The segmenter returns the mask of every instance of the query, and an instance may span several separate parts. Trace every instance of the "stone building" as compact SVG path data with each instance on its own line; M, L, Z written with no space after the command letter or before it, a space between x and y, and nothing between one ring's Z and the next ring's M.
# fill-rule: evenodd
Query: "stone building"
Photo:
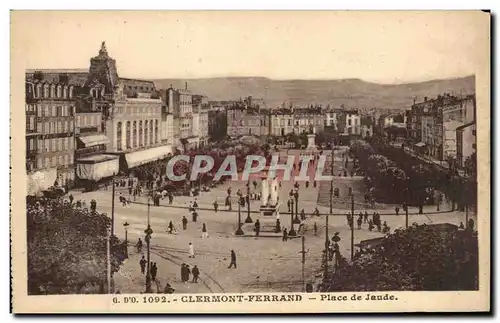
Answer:
M227 109L227 132L230 137L250 136L267 136L270 132L270 111L266 109L259 109L251 107L247 107L239 104L237 104Z
M460 126L456 129L456 141L457 145L456 150L456 159L458 167L464 168L467 160L469 158L476 153L477 146L476 131L476 125L475 121Z
M425 96L424 102L414 103L409 111L407 111L407 123L408 139L410 143L429 156L437 160L445 160L456 155L456 129L462 125L467 124L475 120L475 95L470 95L463 97L457 97L446 93L443 95L438 95L438 97L430 100Z
M42 73L37 72L32 74L28 73L25 81L26 91L25 101L26 121L26 169L28 177L28 195L36 195L52 186L58 186L68 188L72 186L75 178L74 174L75 120L75 86L67 84L67 80L61 79L62 82L54 82L50 80L45 80Z

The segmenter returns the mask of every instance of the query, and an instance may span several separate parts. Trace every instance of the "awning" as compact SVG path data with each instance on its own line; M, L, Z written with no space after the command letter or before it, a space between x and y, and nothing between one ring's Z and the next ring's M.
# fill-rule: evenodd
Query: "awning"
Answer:
M418 143L414 145L417 147L422 147L426 145L425 143L421 142Z
M136 167L158 160L166 158L168 154L172 154L172 148L169 144L165 146L162 146L140 151L132 152L125 155L125 158L129 169Z
M103 178L112 176L119 173L119 160L118 156L103 154L99 154L80 159L77 160L76 175L77 173L78 178L83 179L97 181Z
M85 146L86 147L94 146L102 144L108 144L109 142L108 138L105 135L101 134L97 134L99 135L80 136L79 139Z

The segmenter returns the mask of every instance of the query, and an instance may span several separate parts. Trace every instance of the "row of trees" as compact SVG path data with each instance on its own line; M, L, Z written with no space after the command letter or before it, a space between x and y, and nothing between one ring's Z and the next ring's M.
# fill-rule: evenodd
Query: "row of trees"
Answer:
M419 225L415 224L407 230L397 230L392 234L386 236L380 244L358 253L353 262L341 261L339 267L332 273L325 287L325 291L333 292L342 291L416 291L478 290L478 246L477 235L472 232L437 226Z
M43 201L27 200L28 270L28 293L32 295L55 294L106 293L107 259L107 238L111 225L111 219L104 214L89 211L85 209L76 209L70 204L60 199L51 200L47 199ZM115 235L110 238L112 271L116 272L126 256L125 246Z
M373 151L377 153L385 156L396 164L405 172L410 179L409 186L413 192L421 198L426 195L426 190L431 189L436 189L443 193L460 209L464 209L465 205L472 206L477 205L477 181L475 177L461 177L455 169L446 169L434 164L424 162L417 157L409 155L401 148L394 147L386 144L380 138L374 137L369 142Z
M408 184L409 180L405 172L383 155L376 154L371 145L363 141L359 140L353 142L350 148L353 155L357 158L359 165L364 171L369 186L374 198L388 200L391 202L403 203L409 199Z

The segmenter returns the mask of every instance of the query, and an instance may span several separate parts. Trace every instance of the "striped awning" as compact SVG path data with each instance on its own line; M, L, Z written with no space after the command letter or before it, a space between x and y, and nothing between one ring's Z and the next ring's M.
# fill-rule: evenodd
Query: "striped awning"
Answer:
M98 145L103 144L108 144L109 142L108 138L103 134L97 134L99 135L80 136L79 139L84 145L85 147L89 147Z

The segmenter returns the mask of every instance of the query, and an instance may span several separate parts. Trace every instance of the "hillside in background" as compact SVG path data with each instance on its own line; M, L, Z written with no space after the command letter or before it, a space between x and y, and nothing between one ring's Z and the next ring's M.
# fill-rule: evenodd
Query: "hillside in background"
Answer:
M343 104L347 108L367 109L371 108L390 109L405 109L411 105L415 96L417 101L422 101L425 96L431 98L443 93L466 94L471 94L475 92L475 76L470 76L461 78L428 81L424 82L389 85L366 82L359 79L325 80L274 80L262 77L235 77L192 79L163 79L153 80L158 88L167 88L171 85L175 88L184 88L186 82L193 93L206 95L211 100L236 100L250 95L256 98L263 98L268 108L279 106L284 102L300 106L308 104L318 104L336 106Z

